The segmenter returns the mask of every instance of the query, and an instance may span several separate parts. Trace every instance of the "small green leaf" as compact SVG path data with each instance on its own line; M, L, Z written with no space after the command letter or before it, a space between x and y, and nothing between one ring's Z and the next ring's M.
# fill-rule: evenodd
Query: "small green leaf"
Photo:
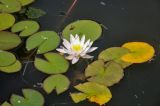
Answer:
M89 99L90 102L94 102L100 105L103 105L111 100L112 96L112 95L109 89L105 86L97 83L91 82L85 82L87 83L80 84L74 87L76 88L76 89L82 92L82 94L74 95L72 95L72 98L75 103L79 102L83 100L85 100L86 96L88 100ZM82 97L77 97L79 95ZM86 95L83 95L84 94Z
M5 30L11 27L15 22L15 17L13 15L5 13L1 13L0 16L0 31Z
M70 94L72 98L72 100L75 102L73 103L78 103L87 99L87 95L83 93L72 93Z
M70 36L71 33L73 35L78 34L81 38L84 34L86 38L87 39L91 39L93 41L97 40L101 35L102 31L102 29L100 25L100 24L97 23L97 22L89 20L79 20L77 21L72 23L66 26L62 33L63 37L69 40Z
M103 51L99 54L98 59L101 59L105 61L105 62L110 61L114 61L121 65L124 69L125 68L131 65L133 63L123 62L125 61L121 60L121 57L128 53L130 53L130 50L122 47L112 47L110 48L109 48Z
M98 65L100 61L99 59L98 61L96 61L92 63L86 68L85 73L86 77L90 77L88 79L88 81L93 82L99 83L104 85L107 86L111 86L117 83L122 79L124 75L123 70L119 64L115 62L111 61L106 64L105 65L105 66ZM95 69L97 68L95 67L99 68L97 67L101 67L99 71ZM97 71L99 72L96 72Z
M44 96L43 98L42 94L35 90L31 89L23 89L23 93L24 97L23 97L13 94L12 95L10 99L11 104L14 106L43 106L44 104Z
M26 6L26 5L30 4L36 0L18 0L21 4L22 6Z
M0 67L0 71L7 73L14 73L20 71L22 67L21 63L17 60L14 64L8 66L2 67Z
M8 32L5 31L1 31L0 34L0 50L9 50L14 48L18 46L21 42L21 40L18 35Z
M29 7L25 14L29 19L35 19L40 17L46 14L46 12L40 9L32 7Z
M23 37L29 36L35 33L39 30L40 26L39 25L36 21L21 21L17 23L13 26L12 27L11 31L15 33L16 32L20 32L20 34L19 35Z
M66 76L59 74L55 75L53 75L49 77L44 80L43 85L44 90L48 93L51 93L55 88L57 93L58 94L63 93L65 91L69 88L70 82Z
M8 13L12 13L17 12L21 10L21 5L19 1L17 0L0 0L0 12L5 13L3 12Z
M16 57L14 56L15 55L9 52L0 50L0 66L8 66L16 62Z
M64 73L68 70L69 66L69 64L67 60L61 55L56 53L48 53L44 54L44 55L47 60L48 61L38 58L36 58L34 63L36 68L40 71L48 74L53 74Z
M11 106L11 104L9 104L9 103L5 101L2 105L1 103L1 106Z
M40 54L45 53L49 51L53 50L58 46L60 42L60 38L56 32L52 31L43 31L36 33L28 38L26 43L26 47L28 51L32 50L33 49L38 48L38 49L37 53Z

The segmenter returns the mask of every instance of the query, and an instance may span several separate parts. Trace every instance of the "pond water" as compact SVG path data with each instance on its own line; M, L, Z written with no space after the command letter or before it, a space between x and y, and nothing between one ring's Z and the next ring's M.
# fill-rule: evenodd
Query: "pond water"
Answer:
M125 76L123 80L119 83L110 88L113 95L112 100L105 106L160 106L160 83L159 85L160 79L160 40L160 0L38 0L30 6L39 8L43 10L48 14L38 19L41 26L41 30L52 30L56 31L60 33L64 27L69 23L76 20L81 19L89 19L94 20L100 23L104 26L103 31L103 36L98 40L93 45L99 47L96 52L92 53L96 59L98 54L104 49L110 47L117 46L121 46L124 42L139 41L143 41L153 45L156 50L156 54L153 60L149 62L142 64L133 65L125 70ZM72 87L66 92L58 96L54 92L48 95L43 91L41 87L41 82L48 76L36 70L33 64L32 60L33 56L29 61L23 60L26 54L24 53L23 46L14 50L20 56L16 56L23 61L23 66L22 70L18 73L9 75L4 73L0 72L0 102L2 102L9 99L10 95L14 93L21 95L22 88L31 88L39 90L45 97L46 102L44 106L97 106L94 104L92 104L85 101L78 104L74 104L69 97L69 93L74 90ZM83 72L87 65L88 61L82 60L77 64L72 66L66 74L70 79L72 81L72 85L74 85L81 81L84 81Z

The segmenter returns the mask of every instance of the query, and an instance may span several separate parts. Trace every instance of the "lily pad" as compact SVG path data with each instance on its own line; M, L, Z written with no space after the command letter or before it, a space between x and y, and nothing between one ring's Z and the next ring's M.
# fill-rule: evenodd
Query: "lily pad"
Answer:
M44 57L48 60L47 61L39 58L36 58L34 63L36 68L40 71L45 73L48 74L55 74L64 73L68 70L69 66L69 64L67 60L61 55L56 53L47 53L43 55L45 56Z
M20 32L19 36L20 36L24 37L29 36L35 33L39 30L40 26L39 25L36 21L21 21L17 23L13 26L12 27L11 31L15 33L16 32Z
M24 97L19 96L14 94L11 96L10 101L13 106L43 106L44 104L44 96L43 98L42 94L35 90L31 89L24 89L22 90L23 92Z
M20 62L20 61L17 60L14 64L8 66L2 67L0 67L0 71L7 73L13 73L17 72L21 70L22 66Z
M117 83L122 79L124 75L122 67L117 63L112 61L109 62L104 65L105 66L100 65L98 65L102 63L101 61L103 60L99 60L97 61L96 61L92 63L86 68L85 72L85 76L90 78L86 79L91 82L94 82L102 84L106 86L111 86ZM100 70L95 69L97 68Z
M110 101L112 97L112 95L109 89L105 86L97 83L91 82L85 82L87 83L76 85L78 86L75 86L76 89L80 91L84 94L85 94L85 95L84 95L80 94L82 96L79 98L78 99L76 94L76 97L74 92L74 94L71 94L72 99L76 102L78 102L86 98L85 97L86 94L87 98L87 100L88 98L90 102L94 102L100 105L102 105ZM78 94L79 95L79 92Z
M72 98L72 100L76 103L78 103L87 99L87 95L83 93L72 93L70 94Z
M9 50L14 48L18 46L21 42L21 40L18 35L8 32L5 31L1 31L0 34L0 50Z
M126 62L135 63L142 63L148 61L152 59L155 53L155 51L153 47L149 44L144 42L128 42L130 43L126 43L123 45L121 46L128 49L132 52L125 54L124 57L123 55L121 59Z
M9 52L0 50L0 66L8 66L16 62L16 57L14 56L15 55Z
M18 0L21 4L22 6L26 6L26 5L30 4L36 0Z
M5 13L12 13L17 12L21 10L21 5L19 1L17 0L0 0L0 12Z
M13 15L5 13L1 13L0 16L0 31L5 30L11 27L15 22L15 17Z
M55 89L56 89L57 94L60 94L66 91L69 87L70 83L69 79L65 76L60 74L56 74L58 75L53 75L45 79L43 83L43 87L45 91L49 94L50 93Z
M100 37L102 33L102 29L100 25L100 24L97 23L97 22L90 20L80 20L76 21L66 26L62 33L63 37L69 40L70 36L70 34L74 35L78 34L81 38L84 34L86 38L87 39L91 39L91 41L95 41L96 40Z
M38 48L38 49L37 53L40 54L45 53L49 51L53 50L58 46L60 42L60 38L56 32L52 31L43 31L36 33L28 38L26 43L26 47L28 51L32 50L33 49Z
M98 59L101 59L105 61L105 62L110 61L114 61L121 65L124 69L125 68L131 65L133 63L126 62L122 60L121 59L122 56L128 53L130 53L130 50L126 48L120 47L112 47L110 48L109 48L105 50L104 50L99 54Z
M1 104L1 106L10 106L12 105L7 102L3 102L5 103Z

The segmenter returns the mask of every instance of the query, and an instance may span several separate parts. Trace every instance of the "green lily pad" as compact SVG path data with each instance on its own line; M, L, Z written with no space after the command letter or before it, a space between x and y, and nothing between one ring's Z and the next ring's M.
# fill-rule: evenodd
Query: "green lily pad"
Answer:
M13 15L5 13L1 13L0 16L0 31L5 30L11 27L15 22L15 17Z
M44 96L43 98L42 94L35 90L31 89L24 89L22 90L24 97L19 96L14 94L11 96L10 101L13 106L43 106L44 104Z
M13 73L17 72L21 70L22 66L20 62L20 61L17 60L14 64L8 66L2 67L0 67L0 71L7 73Z
M72 100L75 102L73 103L78 103L87 99L87 95L83 93L72 93L70 94L72 98Z
M7 102L3 102L5 103L1 104L1 106L10 106L12 105Z
M21 40L18 35L8 32L5 31L1 31L0 34L0 50L9 50L14 48L18 46L21 42Z
M17 12L21 10L21 5L19 1L17 0L0 0L0 12L5 13L3 12L8 13L12 13Z
M130 53L130 50L122 47L112 47L110 48L109 48L103 51L99 54L98 59L101 59L105 61L105 62L109 61L113 61L119 64L124 68L125 68L131 65L133 63L125 62L122 60L121 61L121 57L128 53Z
M106 86L93 82L85 82L87 83L80 84L74 87L76 88L76 89L82 92L83 93L76 93L78 94L74 93L71 93L71 96L74 102L77 103L81 101L87 99L85 98L89 99L89 101L97 103L100 105L103 105L111 100L112 96L111 92L110 91ZM78 96L79 94L79 98Z
M26 6L26 5L30 4L36 0L18 0L21 4L22 6Z
M8 66L16 62L16 57L14 56L15 55L11 53L6 51L1 51L0 49L0 66Z
M56 89L57 94L59 94L64 92L69 88L70 82L69 80L66 76L59 74L55 75L53 75L45 79L43 83L43 87L45 91L49 94L50 93L55 89Z
M28 51L32 50L33 49L38 48L38 49L37 53L40 54L45 53L49 51L53 50L58 46L60 42L60 38L56 32L52 31L43 31L36 33L28 38L26 43L26 47Z
M117 83L122 79L124 75L123 70L119 64L115 62L111 61L104 65L105 66L100 65L98 65L102 63L102 60L97 60L99 61L96 61L92 63L86 68L85 72L85 76L90 78L86 79L91 82L96 82L102 84L106 86L111 86ZM95 69L97 68L100 70ZM99 68L100 67L102 68ZM99 72L96 72L97 71Z
M17 23L13 26L12 27L11 31L15 33L16 32L20 32L19 36L20 36L24 37L29 36L35 33L39 30L40 26L39 25L36 21L21 21Z
M47 53L43 55L45 56L44 57L48 60L47 61L39 58L36 58L34 63L36 68L40 71L45 73L48 74L55 74L64 73L68 70L69 66L69 64L67 60L61 55L56 53Z
M63 37L69 40L70 36L70 34L76 35L77 33L81 38L84 34L86 38L87 39L91 39L93 41L97 40L101 35L102 33L102 29L100 25L100 24L97 23L97 22L89 20L79 20L77 21L72 23L66 26L62 33Z

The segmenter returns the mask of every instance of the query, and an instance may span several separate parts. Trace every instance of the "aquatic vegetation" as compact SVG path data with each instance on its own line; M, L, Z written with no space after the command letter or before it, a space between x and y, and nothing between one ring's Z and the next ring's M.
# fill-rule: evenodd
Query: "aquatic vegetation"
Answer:
M58 33L54 31L40 31L40 26L37 21L29 20L27 19L34 19L42 16L46 13L40 9L37 9L33 7L29 7L25 8L24 6L29 5L36 0L0 0L0 53L0 72L9 73L7 74L18 72L20 71L22 67L21 60L18 55L14 52L14 48L18 49L21 48L25 49L28 54L27 61L33 55L34 65L37 70L38 71L48 75L42 82L42 87L44 91L48 94L53 93L54 89L58 95L67 91L72 83L65 73L69 70L70 66L70 62L66 60L71 60L71 64L76 64L80 58L90 59L94 57L87 54L96 50L99 47L91 47L93 43L101 37L102 32L102 28L100 24L92 20L80 20L73 22L65 27L62 32L62 36ZM108 87L112 86L115 84L119 83L124 76L124 70L128 67L135 63L143 63L148 61L153 58L155 52L154 48L149 44L145 42L129 42L122 45L122 47L114 47L106 48L99 53L97 61L96 59L90 63L87 61L89 65L85 67L84 74L84 78L83 83L79 83L74 87L77 91L74 93L70 93L72 100L76 103L86 100L96 103L100 105L104 105L111 100L112 96L111 92ZM16 94L12 94L9 102L5 102L0 106L44 106L45 100L43 96L40 92L33 89L22 89L23 97ZM11 13L19 12L17 13L29 18L25 19L16 20L17 14L11 14ZM62 42L63 46L59 46L62 38ZM12 50L11 52L7 50Z
M63 39L63 43L64 47L61 46L61 48L55 49L61 53L66 54L68 55L64 57L67 58L65 59L72 60L72 64L73 64L77 63L80 58L83 57L81 58L85 58L89 59L94 57L89 55L86 53L90 53L96 50L98 47L91 47L93 43L93 41L90 41L90 39L85 42L85 36L84 34L80 40L79 35L76 34L75 38L71 33L70 38L70 42L65 39Z

